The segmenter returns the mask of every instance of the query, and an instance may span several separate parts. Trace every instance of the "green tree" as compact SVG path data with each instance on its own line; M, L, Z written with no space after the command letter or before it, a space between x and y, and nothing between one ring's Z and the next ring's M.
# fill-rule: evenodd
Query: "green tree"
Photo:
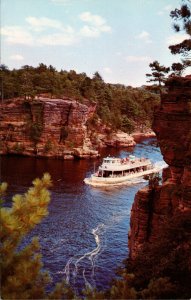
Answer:
M33 84L33 80L32 82L33 77L31 73L27 71L23 70L20 77L21 95L24 95L25 99L32 97L34 97L34 92L35 90Z
M175 22L174 23L174 28L176 32L184 31L188 34L188 38L182 41L181 43L169 46L169 50L170 49L172 54L180 54L182 55L188 59L190 58L191 44L191 1L189 0L183 0L180 9L176 8L175 10L171 11L170 15Z
M134 126L132 122L127 116L123 116L122 119L122 123L121 128L124 132L131 133L133 132L134 128Z
M94 80L97 81L95 80L99 81L103 81L102 77L101 76L97 70L93 75L93 80Z
M169 69L171 68L160 65L158 61L154 61L154 62L149 64L149 66L151 69L152 73L150 74L146 74L146 76L150 78L147 82L157 82L159 86L160 87L166 80L166 74L171 70Z
M60 98L69 97L86 104L93 102L96 106L96 114L104 124L105 123L115 130L124 129L128 127L124 117L129 118L129 123L138 128L144 127L144 124L151 124L155 104L159 101L159 97L150 90L134 88L119 84L111 84L105 83L100 74L96 71L92 79L84 73L78 74L73 70L67 71L62 70L59 72L51 65L48 67L41 63L37 68L27 65L26 65L19 69L8 70L7 67L2 65L0 69L0 73L3 89L3 99L12 99L19 97L32 98L36 96L42 96L56 98ZM33 124L30 131L34 141L38 141L42 130L42 125L40 121L38 124Z
M72 299L74 296L71 290L64 282L56 285L55 289L51 293L47 293L46 289L51 279L49 275L46 271L42 271L43 264L42 264L39 244L37 238L33 238L32 242L26 246L22 248L22 240L35 226L41 222L44 217L48 215L48 205L50 201L50 194L47 188L51 186L51 180L50 175L46 173L41 179L36 178L33 182L33 186L23 195L15 195L13 198L13 204L11 208L1 208L1 231L0 235L2 244L1 249L1 291L3 299ZM6 184L4 183L0 185L0 198L6 189Z
M171 75L176 76L181 76L184 70L185 69L183 64L181 63L173 63L171 67L171 69L173 73L170 75L173 76Z
M8 186L6 182L2 182L0 185L0 206L3 202L3 199L5 195L7 189L7 185Z

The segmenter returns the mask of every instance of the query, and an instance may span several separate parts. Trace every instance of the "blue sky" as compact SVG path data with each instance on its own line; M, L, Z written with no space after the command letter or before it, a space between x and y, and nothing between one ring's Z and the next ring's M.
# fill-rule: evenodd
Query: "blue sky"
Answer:
M149 63L157 60L162 64L169 66L174 62L179 60L179 56L173 56L168 49L168 45L181 41L187 36L182 32L178 34L174 32L169 14L172 9L180 6L181 0L66 0L1 0L1 62L7 65L10 69L28 65L36 66L40 63L54 66L58 70L74 70L79 73L84 72L91 77L97 70L106 82L136 86L140 86L146 83L146 78L145 74L149 72Z

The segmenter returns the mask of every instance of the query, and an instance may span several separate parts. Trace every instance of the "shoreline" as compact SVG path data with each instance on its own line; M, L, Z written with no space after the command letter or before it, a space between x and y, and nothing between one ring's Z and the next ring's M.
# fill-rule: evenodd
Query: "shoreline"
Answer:
M149 132L135 132L129 135L130 137L134 139L134 145L125 146L115 145L115 147L110 145L108 145L105 147L101 147L97 148L100 150L91 149L86 148L86 149L79 148L75 148L66 154L61 155L53 153L45 154L45 155L34 153L21 152L12 151L7 153L0 151L0 155L5 156L9 156L28 157L32 157L46 159L67 160L71 160L96 159L100 157L100 152L101 149L106 148L117 148L119 149L130 148L134 147L140 142L147 139L156 137L155 133L151 131L147 131Z

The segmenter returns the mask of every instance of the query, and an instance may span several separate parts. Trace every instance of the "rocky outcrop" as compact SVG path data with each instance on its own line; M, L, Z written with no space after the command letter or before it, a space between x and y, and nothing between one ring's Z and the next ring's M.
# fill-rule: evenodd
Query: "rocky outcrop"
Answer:
M88 122L91 120L97 107L95 103L90 103L87 99L83 99L83 104L78 102L73 99L67 97L60 99L53 99L43 96L33 100L16 99L12 100L6 100L0 104L0 153L5 154L15 154L42 157L55 157L64 159L83 158L94 158L99 156L98 149L104 147L112 147L119 148L124 147L126 148L135 146L140 137L149 137L153 136L153 132L147 132L128 134L121 131L113 132L111 128L99 119L94 127L89 126Z
M167 169L163 170L163 179L162 184L156 187L145 187L136 194L131 213L131 221L129 235L129 240L130 258L135 257L145 242L152 242L160 237L160 226L172 216L179 212L191 211L191 76L183 78L172 78L167 82L168 92L162 96L160 109L155 113L153 127L157 137L164 159L169 166Z
M75 157L84 158L97 157L99 152L92 149L91 141L88 140L86 123L89 118L91 118L96 108L96 104L82 104L70 98L59 99L39 98L32 101L26 101L22 99L18 99L14 101L8 101L1 103L0 126L1 143L0 147L1 153L6 154L12 153L32 156L49 157L58 157L66 159L72 159Z
M152 138L157 136L156 135L154 131L150 130L146 130L145 132L139 132L139 131L137 132L133 132L131 135L131 136L134 140L135 142L139 142L144 139L148 138Z
M115 133L112 133L109 135L105 137L105 144L106 146L118 148L123 147L132 147L136 145L136 143L132 136L128 134L121 131L119 131Z

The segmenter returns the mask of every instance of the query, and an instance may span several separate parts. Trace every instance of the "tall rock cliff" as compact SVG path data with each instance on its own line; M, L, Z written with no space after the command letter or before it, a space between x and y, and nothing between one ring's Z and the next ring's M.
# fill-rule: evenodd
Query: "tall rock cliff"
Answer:
M151 243L160 237L160 226L169 220L169 218L179 212L191 211L191 75L183 78L175 77L169 80L166 85L168 92L161 97L161 105L159 110L155 112L153 125L163 157L169 167L163 170L163 177L162 184L153 188L151 187L146 187L142 189L136 194L131 213L131 221L129 235L129 240L130 258L135 257L145 242Z
M112 128L105 124L99 118L92 127L93 116L96 110L96 103L91 102L83 98L83 104L73 99L66 97L59 99L55 99L40 97L34 100L14 99L6 100L0 103L0 153L5 154L14 154L44 157L59 157L65 159L73 159L74 157L83 158L99 157L97 149L103 147L130 147L135 146L134 136L120 131L113 132ZM153 136L153 132L148 131L143 133L137 133L146 137Z
M87 136L87 129L86 122L93 114L96 108L96 104L82 104L70 98L58 99L39 98L35 100L27 101L23 99L18 99L14 101L6 101L0 104L0 134L1 138L0 143L0 152L4 154L12 153L33 156L43 156L60 157L66 159L71 159L76 156L81 158L86 157L98 157L98 152L92 149L91 144Z

